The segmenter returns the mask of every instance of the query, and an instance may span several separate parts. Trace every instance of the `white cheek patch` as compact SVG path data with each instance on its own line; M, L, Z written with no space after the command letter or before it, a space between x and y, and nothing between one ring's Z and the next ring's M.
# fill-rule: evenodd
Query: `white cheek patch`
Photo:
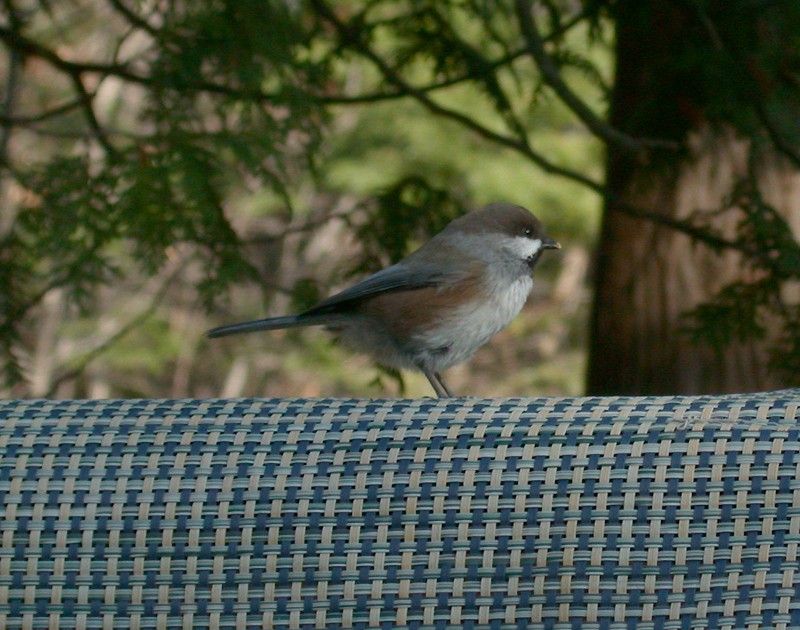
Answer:
M515 237L511 239L508 249L522 259L526 259L538 253L542 247L542 243L541 239L532 239L525 237Z

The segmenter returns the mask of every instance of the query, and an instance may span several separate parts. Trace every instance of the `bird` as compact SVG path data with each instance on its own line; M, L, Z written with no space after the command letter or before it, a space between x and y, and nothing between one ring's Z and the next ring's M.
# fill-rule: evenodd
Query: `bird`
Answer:
M454 220L419 248L400 261L373 274L300 313L220 326L205 333L211 338L262 331L308 326L322 326L337 334L346 346L369 355L379 364L391 368L421 371L439 398L454 397L441 375L444 370L467 360L486 342L510 323L522 309L532 288L532 273L544 250L562 248L558 242L545 234L541 221L523 207L508 202L495 202L468 213Z

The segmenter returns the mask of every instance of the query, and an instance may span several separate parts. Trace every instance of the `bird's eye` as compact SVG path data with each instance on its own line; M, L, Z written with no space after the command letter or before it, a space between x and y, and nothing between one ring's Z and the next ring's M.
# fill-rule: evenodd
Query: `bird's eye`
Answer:
M524 235L529 238L533 236L533 229L529 227L524 229Z

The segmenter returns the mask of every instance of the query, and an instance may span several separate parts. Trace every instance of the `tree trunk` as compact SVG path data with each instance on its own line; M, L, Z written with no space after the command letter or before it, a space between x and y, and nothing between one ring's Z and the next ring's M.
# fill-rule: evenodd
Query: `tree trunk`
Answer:
M680 233L622 213L610 202L606 207L598 251L595 303L593 308L587 390L592 394L638 394L730 392L780 388L780 375L768 372L767 340L735 344L720 353L686 335L686 312L709 300L717 291L748 273L738 252L718 253ZM635 136L677 139L689 149L682 155L645 164L610 148L606 178L610 188L630 204L683 219L698 211L722 208L736 181L747 175L755 145L723 120L710 118L708 111L717 86L712 83L699 84L679 63L722 45L708 25L677 3L639 1L622 3L617 16L617 76L611 108L611 123ZM766 155L760 146L757 169L760 191L767 201L789 218L796 234L800 234L800 175L775 153ZM735 210L719 214L715 226L732 238L739 217Z

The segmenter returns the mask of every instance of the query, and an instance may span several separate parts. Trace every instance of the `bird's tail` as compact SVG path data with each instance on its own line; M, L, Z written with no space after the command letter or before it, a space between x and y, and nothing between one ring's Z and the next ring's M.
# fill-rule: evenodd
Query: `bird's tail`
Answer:
M317 325L324 324L327 318L321 317L303 317L296 315L268 318L218 327L210 330L205 334L210 338L214 338L232 335L259 331L281 329L302 326Z

